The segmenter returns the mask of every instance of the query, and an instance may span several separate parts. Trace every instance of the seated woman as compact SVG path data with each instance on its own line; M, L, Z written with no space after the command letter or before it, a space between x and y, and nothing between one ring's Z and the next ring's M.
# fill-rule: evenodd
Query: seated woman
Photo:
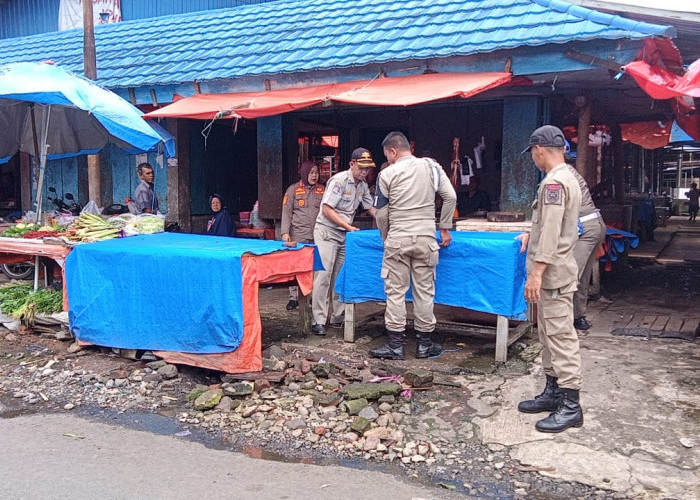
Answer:
M235 237L236 233L236 226L229 213L227 208L223 206L221 195L214 194L209 197L210 204L213 214L212 218L208 221L206 234Z

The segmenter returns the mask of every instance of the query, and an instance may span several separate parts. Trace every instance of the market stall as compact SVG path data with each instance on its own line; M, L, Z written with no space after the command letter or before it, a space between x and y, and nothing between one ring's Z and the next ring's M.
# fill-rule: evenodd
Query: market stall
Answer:
M497 361L504 361L508 342L508 318L524 320L527 307L523 294L526 277L525 254L520 252L520 242L514 239L517 233L457 232L452 232L452 244L441 250L437 270L435 303L464 308L497 315ZM383 246L378 230L363 230L349 233L346 240L346 260L336 282L336 290L347 305L346 310L345 340L354 342L354 304L369 301L385 301L384 284L380 274L383 251Z
M0 264L17 263L27 261L35 261L35 257L42 257L54 260L60 266L63 277L63 282L65 285L65 271L64 262L71 249L68 247L59 243L48 243L42 239L29 239L5 237L0 237ZM63 306L64 310L68 311L68 304L65 286L63 286Z
M232 238L173 233L162 233L109 240L75 247L66 261L67 290L71 306L69 312L71 328L79 340L99 345L128 349L150 350L170 362L183 363L233 373L261 371L261 322L258 307L258 288L260 284L297 280L303 294L309 294L313 281L314 247L286 248L278 241Z

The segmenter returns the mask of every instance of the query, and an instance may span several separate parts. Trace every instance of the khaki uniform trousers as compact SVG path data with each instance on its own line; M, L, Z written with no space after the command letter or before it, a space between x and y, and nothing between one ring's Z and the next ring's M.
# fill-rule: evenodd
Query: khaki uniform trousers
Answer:
M436 267L438 263L439 246L434 237L424 236L414 236L403 238L395 238L389 237L384 243L384 254L381 275L384 280L386 297L385 326L388 331L401 332L405 330L406 322L406 309L405 296L412 281L414 324L415 331L428 333L434 330L436 321L433 313L434 305Z
M324 269L323 271L315 271L312 296L312 308L313 324L325 325L329 315L329 298L332 303L331 323L338 323L343 322L344 304L339 301L337 293L333 290L337 276L344 262L346 233L342 230L328 227L318 223L314 230L314 237Z
M540 299L537 304L537 313L539 340L543 346L542 355L542 363L545 374L558 378L558 385L563 388L580 390L582 378L581 361L579 350L579 339L573 324L573 312L572 299L577 283L573 283L558 289L541 289Z
M593 267L597 262L596 253L599 246L604 240L606 232L606 227L601 216L598 218L582 223L584 230L574 246L574 255L578 268L579 286L573 297L574 318L579 318L585 316L587 308L588 294L592 275Z

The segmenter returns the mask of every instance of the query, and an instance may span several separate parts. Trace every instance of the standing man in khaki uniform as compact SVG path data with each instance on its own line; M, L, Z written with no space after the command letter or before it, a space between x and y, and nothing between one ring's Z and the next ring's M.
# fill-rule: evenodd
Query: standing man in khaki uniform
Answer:
M587 331L591 328L585 317L589 290L593 267L597 262L597 249L604 240L606 233L606 227L599 210L595 205L590 194L586 181L576 170L573 166L567 164L568 168L577 181L582 193L579 221L583 230L579 236L574 248L574 256L577 264L579 284L573 298L574 326L577 330Z
M383 141L382 146L390 165L379 174L377 195L382 194L387 201L388 213L388 232L385 240L382 270L386 295L385 325L389 339L388 345L369 351L372 357L390 359L404 359L406 312L405 296L412 282L414 325L417 336L416 358L425 358L443 353L442 346L431 341L436 321L433 313L435 290L435 278L439 248L448 246L451 241L450 232L456 201L456 193L442 167L430 158L417 158L411 154L410 144L404 134L392 131ZM439 227L441 243L436 240L435 203L436 192L443 200Z
M286 242L293 241L304 243L313 243L313 237L315 222L320 210L321 202L324 192L324 186L319 183L319 168L312 161L305 161L300 166L300 181L289 186L283 198L282 210L281 233L282 240ZM286 306L287 311L298 308L298 286L289 286L290 299Z
M573 296L578 284L578 270L574 255L574 247L578 239L578 220L581 203L581 188L564 161L565 138L559 128L548 125L539 128L532 133L528 146L523 153L530 151L535 164L546 176L539 185L537 198L533 204L532 233L518 236L522 243L521 251L527 250L527 268L528 276L525 286L525 297L528 302L536 303L539 339L543 346L542 362L547 381L544 392L532 400L522 401L518 407L519 411L527 413L552 412L549 416L537 422L535 428L543 432L560 432L570 427L579 427L583 425L583 413L578 401L582 378L578 336L573 325Z
M350 169L336 174L329 179L321 203L321 207L314 230L314 240L318 249L325 270L315 272L312 296L312 308L313 322L311 332L317 335L326 335L325 324L329 315L329 295L332 295L332 313L329 324L334 328L342 328L344 309L334 288L337 275L344 262L346 232L360 230L352 224L355 213L360 204L374 217L375 211L372 205L372 197L365 179L370 168L376 167L369 151L363 148L357 148L351 154Z

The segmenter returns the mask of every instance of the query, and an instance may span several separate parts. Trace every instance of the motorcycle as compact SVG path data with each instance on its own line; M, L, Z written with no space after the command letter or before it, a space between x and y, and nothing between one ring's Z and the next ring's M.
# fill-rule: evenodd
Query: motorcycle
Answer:
M27 280L33 278L35 266L32 262L27 261L27 262L14 263L10 264L4 264L0 265L0 271L8 277L8 278L16 280Z
M53 197L50 196L46 198L53 203L56 207L58 211L76 216L80 215L83 207L75 200L74 196L70 193L65 193L64 197L68 200L67 204L63 199L58 197L56 189L53 187L49 187L48 190L53 193Z

